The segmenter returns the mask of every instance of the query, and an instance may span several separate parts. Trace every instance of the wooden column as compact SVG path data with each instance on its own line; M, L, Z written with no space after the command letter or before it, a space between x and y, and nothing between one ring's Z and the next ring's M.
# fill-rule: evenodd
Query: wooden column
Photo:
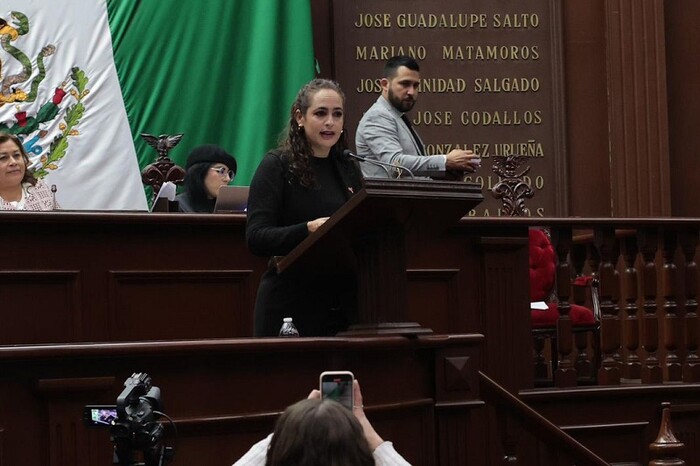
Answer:
M667 231L663 236L663 252L662 289L664 317L664 336L663 340L666 352L664 367L665 380L674 382L681 381L682 374L681 370L682 368L678 354L679 347L681 342L680 331L680 321L677 314L676 287L676 274L677 270L674 259L677 243L676 233Z
M588 352L589 336L589 332L574 332L574 344L576 348L576 359L574 364L579 381L584 378L595 380L595 373L598 369L594 365ZM574 270L575 278L582 277L584 268L586 262L589 245L580 243L573 244L570 253L570 257ZM587 304L587 295L592 295L593 286L573 286L572 291L572 302L580 306L593 305L593 299Z
M373 233L359 238L353 246L358 264L358 270L359 308L365 312L360 316L363 323L399 322L404 321L407 307L407 297L405 291L407 287L405 249L405 236L401 224L391 227L385 227ZM384 288L388 285L389 289Z
M623 249L623 256L625 264L625 268L624 273L620 276L620 280L622 293L625 299L625 314L623 324L623 345L628 350L623 364L623 377L630 379L639 379L641 376L641 366L637 351L639 347L639 324L637 303L638 295L638 276L635 262L638 251L636 237L625 238Z
M698 347L700 343L697 294L698 284L698 273L697 264L694 258L699 238L698 231L694 227L679 233L681 249L685 259L685 308L686 310L684 327L685 331L685 343L687 351L685 362L683 365L683 381L687 383L700 381L700 358L698 355Z
M643 288L644 300L643 307L644 315L642 323L642 346L647 353L642 368L641 377L644 384L660 383L664 380L657 355L659 339L659 326L656 301L657 289L657 275L655 261L655 257L658 246L658 236L655 229L639 229L638 234L638 240L644 263L643 278Z
M571 249L572 241L572 231L570 227L557 227L552 229L552 242L557 256L556 277L556 283L559 317L557 321L557 347L559 360L554 376L554 382L557 387L568 387L575 386L577 381L577 373L571 358L573 350L573 331L571 319L569 315L570 309L569 297L571 288L571 272L568 260L568 254Z
M605 4L607 25L607 60L608 106L610 129L610 151L613 211L612 216L652 216L671 215L669 146L667 109L666 66L664 35L664 0L607 0Z
M617 289L617 280L615 276L615 264L617 260L615 231L611 226L595 230L595 243L599 251L601 259L599 272L600 280L600 301L602 315L600 325L602 361L598 376L599 385L615 385L620 383L620 368L616 359L620 346L620 321L618 315L618 308L615 298L618 294Z
M513 392L533 386L533 379L531 346L532 338L529 299L529 282L521 278L529 276L528 257L528 233L526 227L507 231L499 228L487 231L479 238L474 250L480 259L479 280L475 293L479 293L479 306L489 312L479 312L478 332L485 336L483 352L483 369L503 386ZM468 307L464 312L472 312Z

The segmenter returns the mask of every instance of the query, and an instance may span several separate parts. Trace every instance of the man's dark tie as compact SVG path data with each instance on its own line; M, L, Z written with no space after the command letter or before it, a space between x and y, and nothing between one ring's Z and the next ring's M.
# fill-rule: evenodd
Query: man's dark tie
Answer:
M426 155L425 152L423 145L420 140L418 136L414 130L410 121L408 117L404 114L402 114L401 118L404 122L410 131L412 135L417 147L418 147L420 155Z

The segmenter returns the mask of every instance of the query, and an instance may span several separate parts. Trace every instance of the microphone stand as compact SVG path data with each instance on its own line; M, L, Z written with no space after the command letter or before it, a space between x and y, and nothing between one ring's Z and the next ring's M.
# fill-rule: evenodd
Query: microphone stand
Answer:
M389 164L357 155L353 153L348 149L343 151L343 155L354 158L362 162L366 162L370 164L382 167L387 174L388 178L394 178L390 173L389 168L398 171L396 178L399 178L401 170L405 170L413 180L415 177L411 170L404 166L399 165L395 165Z

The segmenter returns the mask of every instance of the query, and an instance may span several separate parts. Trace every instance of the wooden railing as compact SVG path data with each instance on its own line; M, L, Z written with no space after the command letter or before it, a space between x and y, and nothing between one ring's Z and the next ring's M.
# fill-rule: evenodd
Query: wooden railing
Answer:
M590 349L600 354L590 360L597 365L595 375L599 385L615 385L623 383L656 384L667 382L700 382L700 358L697 351L700 341L697 294L698 286L697 255L700 232L700 219L553 219L546 222L533 221L534 227L549 227L558 259L557 267L559 320L557 324L556 354L552 354L553 383L559 387L575 386L579 379L576 366L577 346L569 314L571 296L567 286L574 277L583 274L592 274L600 280L599 293L602 316L599 323L599 347Z
M496 382L480 371L479 376L481 398L496 410L497 434L500 438L504 464L513 465L532 465L544 466L548 465L607 466L611 464L603 459L522 401ZM649 466L682 466L686 464L680 457L684 449L684 444L677 439L671 426L671 404L665 401L661 406L661 412L658 435L649 446ZM525 432L536 440L537 446L530 449L529 454L520 454L523 443L531 443Z
M496 409L496 417L499 422L499 427L504 455L504 464L515 465L521 465L526 464L519 460L518 450L519 442L509 434L510 428L509 423L515 421L518 428L525 430L534 436L541 448L537 464L542 465L546 458L547 464L587 466L609 466L609 464L558 427L539 414L482 372L479 372L480 391L482 398Z

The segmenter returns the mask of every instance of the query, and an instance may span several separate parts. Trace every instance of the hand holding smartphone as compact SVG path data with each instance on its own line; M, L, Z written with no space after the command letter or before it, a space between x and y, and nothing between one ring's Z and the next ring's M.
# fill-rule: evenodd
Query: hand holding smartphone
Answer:
M353 388L354 376L352 372L348 371L327 371L320 374L320 390L322 399L330 398L340 403L348 409L352 410L354 405L353 392Z

